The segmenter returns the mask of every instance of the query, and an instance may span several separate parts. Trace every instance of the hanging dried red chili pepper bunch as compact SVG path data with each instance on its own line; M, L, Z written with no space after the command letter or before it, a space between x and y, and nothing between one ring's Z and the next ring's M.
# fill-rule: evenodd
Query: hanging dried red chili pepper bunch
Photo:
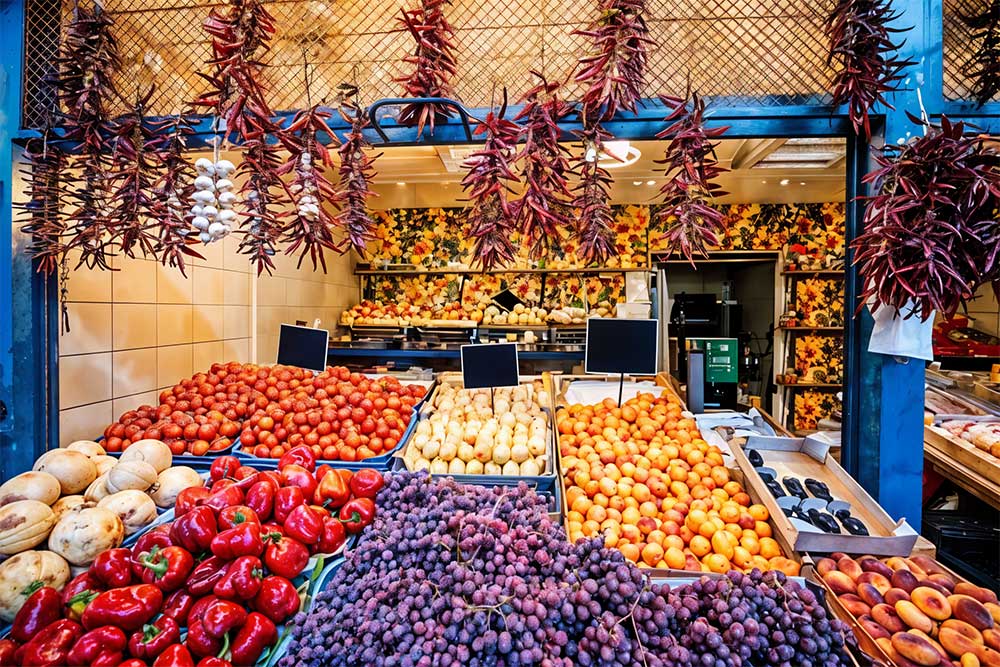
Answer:
M349 243L362 257L366 256L366 244L375 238L377 223L369 211L367 203L369 198L378 195L370 188L375 175L374 162L381 154L371 155L371 146L362 132L370 124L364 110L354 98L357 92L352 86L345 97L349 100L339 107L339 112L343 120L350 124L350 129L338 150L340 159L339 174L339 183L333 199L340 209L334 220L334 224L345 231Z
M874 154L878 167L863 179L877 188L877 193L866 198L865 231L854 242L856 264L865 283L860 305L872 301L874 309L889 307L906 317L917 316L926 321L936 311L948 317L973 296L981 285L992 282L995 290L1000 286L1000 224L994 214L1000 198L1000 158L980 137L966 136L964 123L952 123L943 115L940 126L927 126L926 134L902 145L888 145Z
M194 189L195 170L186 157L188 137L194 132L193 122L186 114L182 113L163 121L151 122L155 137L151 147L161 168L161 176L154 189L154 210L159 223L159 235L153 251L164 266L177 267L185 277L185 257L205 258L191 247L192 238L195 234L185 203L191 196Z
M325 177L325 170L334 168L330 149L318 138L321 132L335 142L337 138L328 124L332 114L318 105L313 105L308 109L298 112L283 133L283 140L289 152L289 157L279 170L280 174L292 173L293 179L289 187L296 209L282 230L282 240L289 244L285 250L286 255L299 251L299 267L306 256L310 257L314 270L320 265L326 273L326 250L340 251L334 237L334 219L330 204L334 196L334 185Z
M972 38L971 58L962 66L962 74L975 80L973 88L973 96L980 107L994 98L1000 91L1000 0L989 0L978 14L960 16L973 31Z
M573 189L574 197L572 204L577 211L577 220L573 232L578 244L577 255L587 264L602 264L617 252L614 241L614 228L615 217L611 207L609 190L613 180L609 172L598 163L605 143L612 137L598 122L575 133L582 143L583 151L576 161L576 171L580 180Z
M469 234L475 240L474 251L475 260L483 270L490 270L513 261L516 251L511 236L515 226L514 207L509 198L512 183L518 180L511 168L521 130L520 126L504 117L507 109L507 93L504 89L502 103L498 112L491 110L475 129L474 134L485 137L484 146L470 155L465 164L469 169L462 181L462 187L468 193L470 205L468 214Z
M573 196L569 189L567 176L572 171L569 159L570 152L560 142L561 131L558 122L570 113L570 108L558 95L559 83L547 81L543 75L532 71L539 83L527 91L520 102L525 105L513 121L523 123L523 146L515 158L519 164L523 192L516 204L517 227L533 258L541 258L560 251L562 234L572 226L570 204Z
M399 20L417 43L414 53L405 57L404 62L413 66L413 70L408 76L395 78L396 82L404 83L405 94L410 97L437 97L453 99L454 91L451 80L457 71L455 33L445 14L445 8L451 4L451 0L420 0L420 6L414 9L404 10ZM418 127L418 139L425 126L429 126L432 135L436 124L452 116L452 109L446 105L430 102L417 102L402 106L398 119L401 125Z
M65 135L68 140L79 144L79 150L70 162L70 167L80 173L81 185L67 193L66 202L70 210L67 220L68 233L67 248L78 248L82 251L80 263L92 268L108 269L113 247L107 212L109 201L108 182L110 143L105 134L110 103L118 97L113 79L122 65L116 40L112 33L113 21L97 2L92 10L77 3L74 9L74 18L64 33L58 57L55 61L54 89L63 108Z
M111 194L108 211L108 228L112 237L119 243L122 253L129 257L136 257L136 248L144 255L153 253L158 236L152 231L156 226L157 215L154 188L160 177L156 151L157 138L152 128L145 126L143 121L144 111L154 91L151 87L145 94L138 96L133 107L110 125L112 148L112 166L109 175L109 187Z
M15 203L22 224L20 231L31 238L26 250L37 263L36 271L50 276L55 273L63 261L66 249L64 243L66 224L62 214L62 190L60 186L60 175L66 167L67 161L65 154L48 143L49 131L45 130L43 138L30 139L25 146L24 155L30 167L22 171L26 180L26 201Z
M705 128L705 102L695 93L690 96L690 100L661 95L661 101L673 110L664 120L670 125L656 135L658 139L669 139L664 158L656 163L665 165L667 180L660 190L662 201L654 216L654 226L665 231L661 241L668 252L681 254L694 265L694 254L706 256L709 249L718 246L725 229L725 217L721 210L712 206L712 200L726 194L714 180L727 170L719 165L715 152L718 142L713 141L723 135L729 127Z
M848 104L850 120L857 134L871 138L869 115L871 109L877 102L892 108L883 95L895 90L904 77L903 70L915 63L895 56L900 45L892 41L892 34L903 31L889 25L900 16L893 11L891 0L838 0L826 23L826 33L831 43L827 62L829 66L837 66L833 84L833 103L837 105Z
M635 113L645 84L645 75L648 59L648 47L654 43L649 37L649 31L644 15L646 11L646 0L602 0L599 5L599 17L583 30L577 30L572 33L591 39L591 51L580 60L574 81L587 87L581 98L584 116L589 119L609 120L621 109Z

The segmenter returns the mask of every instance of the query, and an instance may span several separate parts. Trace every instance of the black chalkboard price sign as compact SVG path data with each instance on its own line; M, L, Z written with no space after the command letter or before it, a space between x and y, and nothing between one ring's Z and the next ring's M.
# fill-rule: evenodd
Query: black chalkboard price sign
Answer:
M517 386L519 381L519 370L516 343L501 343L499 344L470 344L461 346L461 361L464 386L468 389L505 387Z
M325 371L329 349L329 334L328 330L285 324L280 325L277 364L297 366L318 372Z
M620 406L624 375L653 375L657 374L659 322L655 319L634 319L596 318L587 319L587 331L585 355L585 372L591 373L620 375L619 405Z

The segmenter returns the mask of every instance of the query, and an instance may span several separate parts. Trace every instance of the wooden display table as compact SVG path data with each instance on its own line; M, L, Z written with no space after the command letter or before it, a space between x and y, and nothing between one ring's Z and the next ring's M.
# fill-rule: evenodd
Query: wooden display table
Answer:
M1000 510L1000 460L977 448L969 442L952 436L945 430L928 425L924 427L924 459L933 470L996 509Z

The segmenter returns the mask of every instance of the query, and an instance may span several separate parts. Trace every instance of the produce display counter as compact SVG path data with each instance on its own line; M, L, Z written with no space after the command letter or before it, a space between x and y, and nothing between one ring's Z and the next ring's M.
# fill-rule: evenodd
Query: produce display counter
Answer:
M958 486L996 509L1000 511L1000 461L968 443L953 437L940 429L930 426L924 426L924 458L930 468Z

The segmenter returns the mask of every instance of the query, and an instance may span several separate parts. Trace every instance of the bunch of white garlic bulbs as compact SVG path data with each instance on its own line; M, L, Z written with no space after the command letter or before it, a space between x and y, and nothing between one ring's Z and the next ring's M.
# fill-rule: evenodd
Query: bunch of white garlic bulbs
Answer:
M299 195L297 201L297 209L299 217L314 223L319 217L319 201L315 195L317 190L312 169L312 155L307 151L301 154L300 158L299 173L302 178L303 185L296 184L292 186L292 191Z
M235 170L233 163L227 160L220 160L214 163L206 158L199 158L194 165L198 175L194 182L196 190L192 196L194 204L190 210L193 216L192 225L199 230L202 243L209 243L220 240L231 232L237 215L233 208L236 201L233 182L228 178Z

